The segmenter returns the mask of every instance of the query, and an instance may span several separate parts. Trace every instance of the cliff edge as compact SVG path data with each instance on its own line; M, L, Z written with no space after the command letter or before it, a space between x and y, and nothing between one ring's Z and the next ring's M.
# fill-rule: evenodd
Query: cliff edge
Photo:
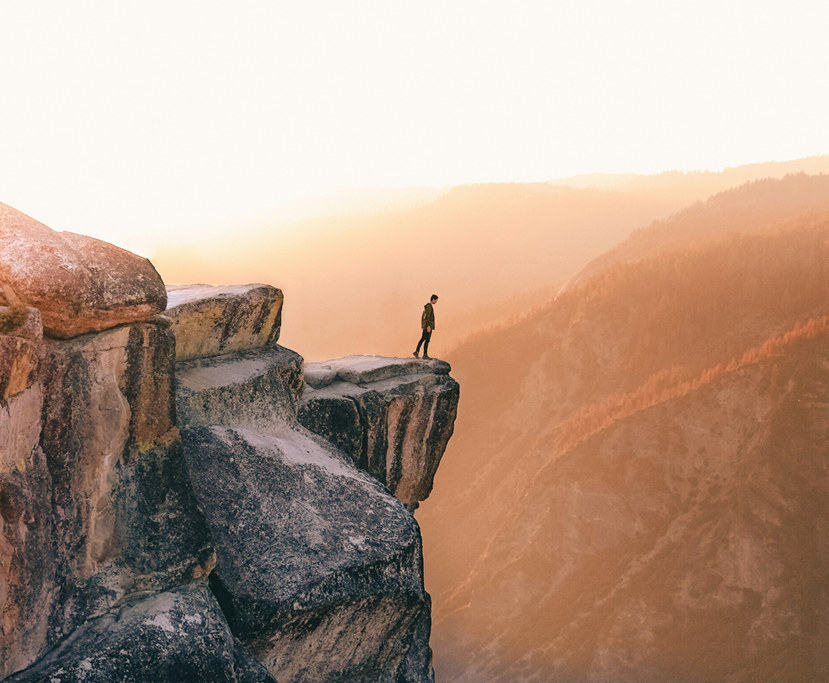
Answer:
M96 240L54 231L4 205L0 207L0 477L0 681L160 681L431 681L430 600L424 589L420 530L410 511L427 495L453 426L460 391L446 364L357 357L306 366L299 354L279 346L283 293L270 285L166 287L148 261Z

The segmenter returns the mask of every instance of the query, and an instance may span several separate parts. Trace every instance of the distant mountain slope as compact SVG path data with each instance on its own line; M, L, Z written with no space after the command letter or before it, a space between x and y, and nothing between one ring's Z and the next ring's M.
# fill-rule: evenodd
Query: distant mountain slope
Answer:
M699 202L663 220L658 220L649 226L634 231L627 239L592 261L571 281L571 285L583 280L615 263L629 261L650 255L661 249L670 248L709 237L716 237L728 232L758 232L800 213L829 210L829 175L810 176L801 173L778 179L767 179L750 182L710 197L706 202Z
M593 187L614 188L629 192L688 192L688 203L694 201L691 192L698 198L702 195L712 195L748 182L766 178L781 178L787 175L802 173L816 175L829 173L829 154L788 161L765 162L726 168L719 172L703 171L667 171L652 175L595 173L548 181L552 184L583 188Z
M276 284L291 294L284 314L291 319L285 342L312 360L356 353L407 355L414 349L422 306L431 292L441 294L433 352L440 357L474 331L527 312L550 299L550 293L588 263L636 230L748 177L782 172L777 164L748 170L734 169L721 173L689 174L673 173L642 177L629 184L603 188L574 188L542 183L472 185L455 187L428 203L411 209L369 215L320 218L289 225L267 225L259 229L242 230L200 243L172 246L155 254L153 260L167 282L207 282L217 284L258 281ZM787 163L786 169L811 168L814 164L808 159Z
M829 334L824 333L780 347L773 356L725 373L689 393L622 418L568 452L550 460L503 514L480 561L436 614L433 645L440 654L436 662L439 681L542 681L697 682L824 681L829 671L826 646L829 630L824 614L829 596L829 555L825 552L829 507Z
M521 322L470 341L449 357L464 393L453 443L444 459L433 494L417 514L424 531L428 588L433 595L436 622L433 640L439 682L474 680L548 680L547 663L536 668L514 651L509 667L521 658L523 669L510 668L512 678L496 676L502 665L483 653L497 650L508 632L524 633L532 627L532 615L522 627L520 615L501 619L462 607L469 601L491 601L511 613L490 590L507 591L507 586L478 581L480 567L504 555L495 534L539 476L573 443L554 430L582 419L581 437L608 425L607 415L625 417L624 406L645 391L660 397L676 383L689 382L695 393L694 378L713 367L711 378L753 348L807 320L829 314L829 214L791 221L788 225L758 234L732 234L667 251L651 258L616 265L562 293L552 304ZM526 543L545 523L546 510L556 504L553 490L505 536ZM515 583L520 600L539 601L556 588L541 573L529 584ZM620 497L638 494L636 476L608 474ZM566 551L557 540L553 546L540 545L540 552L554 554ZM577 677L572 680L629 680L606 677ZM491 617L491 631L476 625ZM663 423L669 435L675 428L667 417ZM441 675L441 667L464 675ZM590 567L578 581L590 581ZM486 660L487 674L475 667ZM689 431L686 447L695 446Z

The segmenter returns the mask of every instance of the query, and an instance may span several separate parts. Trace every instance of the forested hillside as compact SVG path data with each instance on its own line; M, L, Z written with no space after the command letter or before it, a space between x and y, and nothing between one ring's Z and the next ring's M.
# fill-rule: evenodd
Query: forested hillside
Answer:
M768 178L747 183L715 195L704 202L698 202L664 220L658 220L649 226L636 230L625 240L590 263L571 284L597 273L615 263L629 261L652 254L660 249L670 248L727 232L755 232L764 230L796 214L829 210L829 175L809 175L798 173L779 179Z
M797 215L765 231L743 234L730 230L751 223L737 212L733 224L726 222L700 240L636 260L616 262L564 291L548 306L515 325L484 334L460 347L450 358L464 392L455 441L447 454L432 497L417 514L424 530L428 587L435 603L434 647L439 680L548 680L557 660L572 680L655 680L688 664L684 654L671 655L675 634L652 650L660 666L614 679L614 664L607 664L604 678L594 674L602 655L597 639L618 615L589 607L592 598L622 590L632 565L647 564L677 508L670 502L676 488L702 490L694 504L704 507L713 490L710 458L701 456L691 469L656 477L636 467L663 468L637 456L637 449L619 442L603 457L626 463L620 469L591 462L580 454L616 424L650 424L645 433L619 427L649 453L660 453L675 463L678 438L687 453L714 447L706 416L719 404L722 410L742 410L733 438L719 442L717 460L732 462L740 449L757 449L748 420L768 403L780 408L792 386L775 369L789 347L812 348L823 338L829 306L829 214ZM608 507L595 497L585 519L576 507L563 512L557 468L566 464L581 473L565 486L588 489L601 480ZM626 559L604 566L588 538L614 533ZM618 518L631 529L611 532L623 501L636 497L640 486L649 486L649 511ZM713 597L703 585L686 598L688 610L670 614L666 620L688 619L704 630L704 619L694 616ZM577 601L576 613L592 625L569 631L560 600ZM648 524L647 515L664 520L642 544L628 547L622 542ZM680 560L667 549L653 566L656 576ZM671 584L653 590L650 600L669 600L683 586ZM750 656L742 652L734 670L748 671ZM744 397L731 385L752 376ZM529 636L542 620L552 625L535 639ZM605 655L625 658L624 648L612 646ZM702 649L713 645L702 632L696 637ZM688 533L705 535L704 529L689 521ZM723 522L732 534L740 520L729 518ZM774 561L786 564L785 551L777 548ZM776 443L779 433L773 429L762 437ZM737 572L731 558L722 572ZM625 609L638 610L635 594ZM574 559L573 553L591 555L589 560ZM716 552L714 542L705 544L706 552ZM767 453L769 468L780 464ZM557 593L567 578L567 594ZM716 217L717 201L708 206ZM757 215L752 204L745 213Z

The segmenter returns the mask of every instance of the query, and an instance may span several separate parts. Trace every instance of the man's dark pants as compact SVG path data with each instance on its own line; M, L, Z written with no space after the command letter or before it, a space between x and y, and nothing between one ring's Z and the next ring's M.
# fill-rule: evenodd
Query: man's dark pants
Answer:
M422 336L417 346L416 352L419 353L420 351L421 345L423 345L424 351L424 355L428 357L428 347L431 336L431 331L427 331L427 329L423 328Z

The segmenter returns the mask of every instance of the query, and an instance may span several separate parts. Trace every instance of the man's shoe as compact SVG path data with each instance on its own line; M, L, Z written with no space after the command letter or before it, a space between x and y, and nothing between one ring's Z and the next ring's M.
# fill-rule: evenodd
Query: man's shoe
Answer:
M425 354L424 353L423 359L425 360L429 360L432 358Z
M419 358L419 353L420 352L416 351L412 353L415 358Z

